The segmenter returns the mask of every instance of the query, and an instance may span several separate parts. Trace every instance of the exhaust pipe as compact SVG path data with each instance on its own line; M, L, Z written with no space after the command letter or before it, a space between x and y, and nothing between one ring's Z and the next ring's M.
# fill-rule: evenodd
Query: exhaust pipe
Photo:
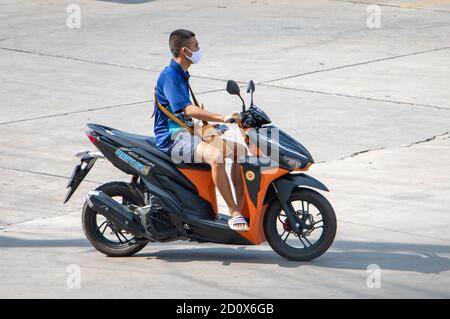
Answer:
M108 195L101 191L90 191L87 197L87 202L90 208L103 215L108 219L112 221L116 226L132 234L137 238L145 238L145 232L141 226L135 221L134 217L135 215L132 210L120 204Z

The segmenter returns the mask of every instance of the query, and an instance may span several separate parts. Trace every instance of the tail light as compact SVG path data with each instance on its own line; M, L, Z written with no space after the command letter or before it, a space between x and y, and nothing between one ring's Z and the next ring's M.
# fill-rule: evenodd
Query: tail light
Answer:
M99 142L99 141L98 137L94 136L94 135L93 131L86 131L86 134L90 141L95 145Z

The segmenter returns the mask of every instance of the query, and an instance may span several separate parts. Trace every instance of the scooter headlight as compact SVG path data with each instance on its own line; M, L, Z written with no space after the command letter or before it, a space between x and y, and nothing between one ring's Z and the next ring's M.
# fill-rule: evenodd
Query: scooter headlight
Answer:
M305 163L304 163L297 159L286 155L282 155L281 158L283 163L290 167L293 170L301 168L305 166Z

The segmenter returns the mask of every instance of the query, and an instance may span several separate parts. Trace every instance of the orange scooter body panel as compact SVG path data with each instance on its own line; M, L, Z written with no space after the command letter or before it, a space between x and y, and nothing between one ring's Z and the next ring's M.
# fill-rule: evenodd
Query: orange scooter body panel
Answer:
M211 170L194 169L180 168L179 170L195 185L199 193L199 196L209 202L212 206L215 214L218 216L218 209L216 193L216 189L212 179Z
M288 173L288 170L277 168L271 168L261 172L261 181L257 199L257 205L255 207L250 198L248 190L244 180L245 176L241 168L241 175L243 179L245 194L243 205L243 215L250 220L249 231L247 232L239 232L239 234L255 245L258 245L266 241L263 224L265 211L267 206L263 204L266 193L269 186L274 180ZM199 193L199 196L211 203L215 213L218 215L218 209L216 193L210 170L188 169L179 169L196 187Z
M249 228L249 232L239 232L239 234L254 244L258 245L266 241L263 224L265 213L267 206L263 204L266 193L269 186L274 180L290 172L289 171L281 168L272 168L261 172L261 178L260 187L257 198L257 205L255 207L250 198L246 183L244 181L245 189L245 193L243 215L250 220ZM242 170L241 170L243 179L245 178Z

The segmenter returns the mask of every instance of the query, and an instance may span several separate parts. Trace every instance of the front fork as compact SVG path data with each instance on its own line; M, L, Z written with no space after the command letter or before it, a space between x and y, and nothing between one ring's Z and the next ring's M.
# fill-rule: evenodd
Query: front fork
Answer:
M286 214L287 220L292 231L297 234L301 233L305 226L305 224L303 220L299 218L299 217L296 212L295 209L289 199L288 197L286 201L285 196L280 195L280 194L277 187L275 183L273 183L273 186L277 197L281 205L283 210Z
M304 210L302 213L302 218L299 217L296 212L290 201L290 197L293 190L298 187L305 186L318 189L325 191L329 191L327 187L320 182L314 178L310 176L303 173L298 174L288 174L276 180L272 183L277 197L282 207L286 214L287 219L290 227L296 234L302 233L304 229L308 227L306 224L307 219Z

